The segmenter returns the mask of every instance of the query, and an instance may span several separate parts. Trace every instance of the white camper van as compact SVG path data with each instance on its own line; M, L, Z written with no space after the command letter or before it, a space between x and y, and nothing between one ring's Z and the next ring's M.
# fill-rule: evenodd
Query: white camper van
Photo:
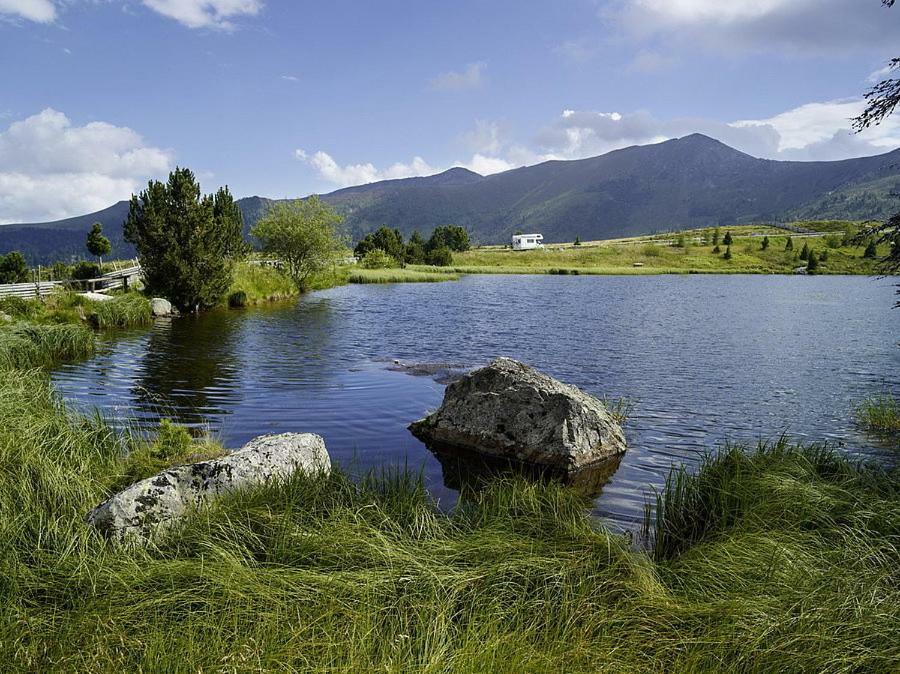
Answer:
M527 250L541 248L543 247L543 238L542 234L517 234L512 236L512 250Z

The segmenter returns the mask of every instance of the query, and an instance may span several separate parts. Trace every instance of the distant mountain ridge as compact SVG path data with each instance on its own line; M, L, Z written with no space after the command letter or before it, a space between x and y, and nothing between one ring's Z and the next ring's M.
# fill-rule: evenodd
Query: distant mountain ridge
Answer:
M633 146L583 160L547 162L486 176L459 167L431 176L382 181L342 189L321 196L344 216L347 230L354 240L382 225L394 226L407 235L416 229L427 236L435 226L451 223L465 226L478 243L504 243L516 229L542 231L547 242L618 237L697 227L801 219L883 219L900 207L890 193L900 191L900 149L877 156L826 162L790 162L755 158L699 133L653 145ZM0 226L0 252L21 249L35 262L84 255L84 239L92 222L100 221L114 245L114 255L128 257L134 252L121 237L121 226L127 214L127 201L96 213L53 223ZM261 196L238 199L248 231L274 201Z

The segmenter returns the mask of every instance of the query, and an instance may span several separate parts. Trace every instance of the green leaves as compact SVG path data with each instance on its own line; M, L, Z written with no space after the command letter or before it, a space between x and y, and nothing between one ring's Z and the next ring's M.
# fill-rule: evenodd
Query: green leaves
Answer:
M330 206L314 196L307 199L275 203L253 228L251 234L261 242L264 251L278 257L299 290L304 290L311 275L323 270L336 261L346 249L346 241L338 228L343 220Z
M227 187L221 188L213 195L203 195L193 173L189 169L176 168L165 184L151 180L146 191L132 197L129 214L124 228L126 240L136 245L149 289L169 300L185 312L214 306L228 289L232 279L234 261L244 256L248 250L243 238L243 222L241 213Z

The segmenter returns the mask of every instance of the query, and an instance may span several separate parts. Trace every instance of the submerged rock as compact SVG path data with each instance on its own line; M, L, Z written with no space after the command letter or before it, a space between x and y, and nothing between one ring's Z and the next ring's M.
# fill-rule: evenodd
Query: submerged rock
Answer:
M411 432L434 450L446 453L461 449L548 467L570 473L626 452L626 444L623 431L602 402L573 386L564 384L521 363L508 358L498 358L490 364L467 375L447 387L442 405L436 412L410 425Z
M150 300L151 314L155 317L166 317L171 316L177 313L172 304L167 300L163 298L154 298Z
M190 509L223 494L239 489L264 484L274 479L285 479L298 470L309 474L330 471L330 460L323 438L314 434L287 433L257 437L239 450L219 459L175 467L129 486L92 510L87 517L87 522L109 537L117 539L146 539L155 531L178 520Z

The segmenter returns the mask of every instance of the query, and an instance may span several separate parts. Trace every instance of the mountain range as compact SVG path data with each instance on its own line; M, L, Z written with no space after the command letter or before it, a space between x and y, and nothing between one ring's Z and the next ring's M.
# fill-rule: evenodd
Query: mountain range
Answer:
M701 134L692 135L651 145L629 147L588 159L548 162L486 176L459 167L432 176L383 181L343 189L321 196L344 216L347 231L355 241L382 224L398 228L406 235L417 229L426 237L435 226L452 223L466 227L476 243L505 243L516 230L540 231L548 242L610 238L706 226L813 219L883 219L900 207L892 195L900 191L900 149L877 156L825 162L795 162L758 159ZM122 238L122 225L128 211L128 202L120 202L102 211L57 222L0 226L0 253L20 249L34 264L86 256L84 240L92 222L101 222L117 257L130 257L134 251ZM255 196L238 200L248 231L273 200Z

